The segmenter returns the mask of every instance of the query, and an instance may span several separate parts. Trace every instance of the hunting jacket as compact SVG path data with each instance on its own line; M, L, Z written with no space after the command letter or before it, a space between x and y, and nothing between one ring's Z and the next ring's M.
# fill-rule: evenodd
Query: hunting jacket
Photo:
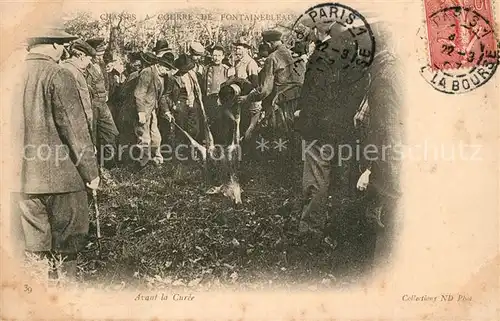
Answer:
M26 59L26 72L23 86L22 111L23 117L19 118L24 131L24 157L18 161L22 162L22 192L29 194L43 194L64 193L85 190L85 182L90 182L98 176L98 170L94 147L88 129L84 107L80 98L79 86L73 75L66 69L57 64L52 58L41 54L29 53Z
M136 87L134 91L134 95L137 109L137 112L144 112L148 115L160 107L162 97L164 89L163 80L158 73L156 65L152 65L152 66L145 68L140 72L138 82Z

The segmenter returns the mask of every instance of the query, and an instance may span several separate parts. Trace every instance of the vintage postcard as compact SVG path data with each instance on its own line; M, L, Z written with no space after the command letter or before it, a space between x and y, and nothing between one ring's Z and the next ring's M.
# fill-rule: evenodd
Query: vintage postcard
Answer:
M1 2L0 27L2 176L1 201L1 318L7 320L440 320L500 320L499 191L499 14L497 0L455 0L237 1L31 1Z

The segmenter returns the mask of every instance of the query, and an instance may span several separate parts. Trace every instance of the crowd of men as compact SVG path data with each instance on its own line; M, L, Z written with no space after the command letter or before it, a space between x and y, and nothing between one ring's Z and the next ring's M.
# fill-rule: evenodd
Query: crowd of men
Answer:
M21 186L14 199L26 251L53 258L54 253L64 255L64 272L74 275L76 271L76 254L84 247L89 227L88 190L96 191L102 178L110 174L104 169L120 161L122 146L137 148L137 155L131 158L141 167L151 164L161 165L164 161L161 142L175 137L175 144L189 143L188 137L198 142L206 141L211 134L216 143L228 144L233 136L234 124L233 106L241 106L242 141L251 140L262 119L273 120L287 132L298 131L309 147L304 159L303 179L304 203L298 233L308 240L327 240L326 209L333 162L325 157L320 145L350 143L360 138L377 145L385 144L390 121L397 123L397 115L387 120L387 109L394 113L401 103L392 89L395 76L388 72L396 59L388 52L381 50L375 57L375 68L352 71L332 70L328 57L334 53L318 49L318 44L330 41L332 49L339 45L330 25L316 30L316 47L308 53L309 43L297 43L290 49L282 42L282 33L277 30L264 30L258 52L255 56L249 38L241 37L234 42L234 61L230 61L223 47L217 44L206 49L200 42L191 42L188 52L177 56L166 40L159 39L151 52L129 53L126 60L107 50L105 40L101 38L83 40L66 33L63 28L49 28L28 39L27 71L24 78L23 105L18 118L23 137ZM352 187L364 190L375 185L371 205L377 209L382 208L385 194L396 194L391 169L379 162L365 161L360 163ZM40 145L46 146L58 159L37 156ZM345 76L356 71L359 77ZM376 173L370 181L371 171Z

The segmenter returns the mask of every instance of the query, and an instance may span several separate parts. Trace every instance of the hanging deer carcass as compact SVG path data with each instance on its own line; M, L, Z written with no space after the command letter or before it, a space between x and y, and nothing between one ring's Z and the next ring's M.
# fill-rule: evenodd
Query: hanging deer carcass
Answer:
M199 85L195 80L195 98L200 109L201 125L204 132L205 144L198 142L186 131L182 128L173 120L174 126L176 126L183 135L187 137L191 145L199 151L202 160L207 184L210 184L209 177L210 167L217 167L216 171L222 175L220 178L223 183L218 186L212 186L207 192L207 194L216 194L220 193L229 198L236 204L242 204L241 196L242 190L239 183L238 174L239 163L241 159L240 135L241 107L235 103L235 98L241 94L241 87L236 84L228 84L226 87L227 94L221 107L226 116L230 121L232 138L228 144L220 145L215 146L214 138L209 125Z

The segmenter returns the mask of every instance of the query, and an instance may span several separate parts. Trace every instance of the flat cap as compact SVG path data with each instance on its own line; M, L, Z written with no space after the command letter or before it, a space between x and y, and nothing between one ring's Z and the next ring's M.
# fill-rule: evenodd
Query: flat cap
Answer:
M274 29L270 29L262 32L262 36L264 41L277 41L281 40L282 34L280 31Z
M92 38L85 41L90 45L90 46L96 50L97 55L101 54L101 55L105 52L106 46L106 44L104 38L100 37L98 38Z
M95 57L96 55L96 50L90 45L86 42L80 39L78 39L74 41L71 46L71 49L80 51L87 55L88 56Z
M192 42L189 47L192 54L198 55L202 55L205 53L205 49L203 45L201 43L197 42Z
M104 38L100 37L96 37L98 38L91 38L86 40L87 43L94 48L96 48L104 42Z

